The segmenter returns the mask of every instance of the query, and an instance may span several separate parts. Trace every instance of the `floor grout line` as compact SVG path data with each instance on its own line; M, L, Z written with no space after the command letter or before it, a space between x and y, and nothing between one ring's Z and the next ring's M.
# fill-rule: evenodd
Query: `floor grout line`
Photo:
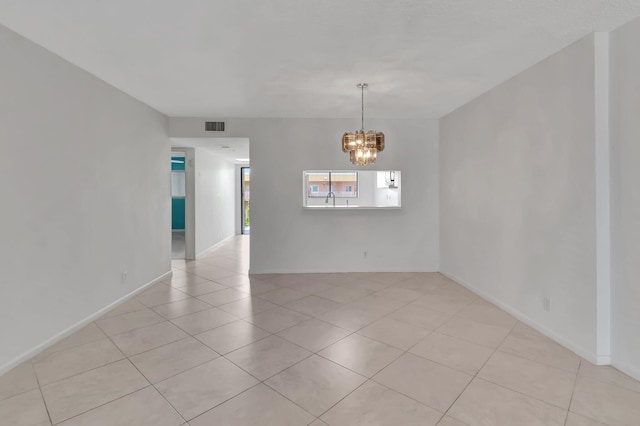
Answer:
M139 369L129 358L129 357L125 355L126 359L136 370L156 391L182 419L186 424L187 420L182 415L165 396L165 395L160 392L157 388ZM112 344L114 344L117 348L117 346L113 340L112 339ZM109 401L112 402L114 401Z
M498 350L499 346L504 342L513 329L517 323L517 321L511 328L509 332L496 347L492 353L483 364L475 373L472 378L462 391L458 395L455 399L449 406L445 412L443 417L448 416L451 409L468 388L478 377L478 375L480 372ZM452 417L454 416L449 416Z
M386 388L390 390L398 393L406 397L423 406L425 406L438 412L438 410L423 403L417 400L410 396L404 394L394 389L390 388L385 385L373 380L373 377L393 363L395 361L405 354L408 353L409 349L405 350L399 348L395 348L404 351L392 360L378 371L370 377L365 376L362 374L324 356L319 353L327 348L336 344L344 340L357 333L361 330L367 327L375 322L387 317L398 310L411 303L411 301L401 306L385 315L362 327L357 330L353 331L349 330L343 328L346 331L350 331L350 333L342 338L320 349L313 353L313 355L316 355L340 367L348 370L355 374L365 378L365 381L342 398L330 407L317 417L319 419L325 414L342 401L370 381ZM278 373L274 374L271 378L292 367L305 360L303 360L291 366L284 369ZM330 323L323 321L318 318L312 318L324 322L332 326L340 328L340 327ZM380 342L374 339L369 339L379 343L387 346L394 347L383 342ZM366 295L361 298L367 298L370 295ZM358 334L360 337L369 338L365 336L362 336ZM295 326L289 327L291 328L296 327ZM310 357L304 358L306 359ZM267 386L269 385L265 383Z
M53 381L42 385L43 388L47 387L54 384L76 377L80 375L94 371L101 368L109 366L127 359L127 358L123 353L123 357L117 360L108 362L104 364L79 372L70 375ZM121 352L117 346L115 347Z
M438 424L447 416L451 409L474 381L483 380L508 390L552 406L565 409L521 392L480 377L480 373L490 360L499 352L508 354L543 366L548 368L552 368L566 372L567 370L546 364L520 355L500 350L501 346L513 331L519 321L516 320L499 344L495 348L479 345L492 350L491 354L477 370L473 376L469 373L412 352L411 350L437 332L458 340L478 345L478 343L440 331L442 327L455 318L462 318L469 321L493 326L497 325L464 317L458 314L478 300L485 300L476 296L468 303L463 306L450 316L442 323L429 330L407 321L391 317L394 313L411 305L426 296L431 294L448 285L447 281L433 289L426 291L420 291L409 288L401 287L401 284L411 280L413 276L404 276L390 284L387 276L381 281L372 279L373 273L363 275L337 274L331 274L334 278L330 281L324 282L321 276L304 277L305 274L268 274L265 279L249 276L247 270L238 271L236 266L232 269L220 265L226 261L218 262L214 261L215 256L211 253L203 259L181 263L172 261L172 269L180 272L180 277L188 277L193 276L205 281L194 283L193 285L203 284L208 282L219 284L227 288L192 296L183 290L193 284L188 284L178 287L172 287L170 278L156 284L146 290L161 289L160 285L172 290L178 291L187 295L187 299L171 300L167 302L155 305L147 305L143 308L101 319L108 319L148 309L161 317L163 321L138 327L117 334L119 335L166 322L168 322L186 333L186 336L174 341L163 344L129 356L122 354L123 358L52 382L46 385L55 383L122 361L126 359L146 381L148 385L143 388L119 397L113 400L90 409L74 416L76 417L130 395L149 386L154 388L156 392L160 394L166 403L173 408L183 421L188 421L181 414L131 360L132 358L190 338L213 352L216 357L165 378L157 383L167 380L187 372L219 358L223 358L259 382L233 396L232 396L189 420L190 421L206 413L262 384L280 395L293 404L311 415L314 419L318 419L343 401L367 383L371 382L397 393L421 405L440 412L439 410L374 380L375 377L402 357L409 354L455 371L462 373L471 377L467 384L439 419ZM314 356L315 355L363 378L363 382L340 399L318 416L310 412L270 386L266 382L274 377ZM297 347L309 352L307 356L266 378L261 380L231 360L227 356L232 353L257 343L274 335ZM386 346L394 348L400 351L398 355L369 377L340 364L320 354L324 350L353 336L354 334ZM261 338L236 348L223 354L218 352L207 344L199 340L196 336L228 325L237 321L241 321L263 330L268 334ZM415 327L430 332L406 349L397 347L371 337L360 334L362 330L385 318L393 319L409 326ZM348 334L329 344L317 350L310 350L301 346L293 341L279 334L312 320L317 321L348 332ZM234 320L193 334L174 324L173 320L196 314L214 308L235 318ZM283 308L304 316L308 318L285 328L274 333L261 327L260 325L252 323L247 319L252 316L256 316L278 307ZM354 306L360 301L375 295L380 292L395 288L417 291L421 294L413 298L396 300L402 304L391 310L379 309L375 303L369 304L364 303L360 306ZM365 324L354 330L345 328L320 318L330 312L345 308L359 310L369 315L371 312L372 321L366 320ZM340 306L322 313L317 316L299 312L287 306L287 305L310 296L318 297L341 304ZM200 311L192 312L169 319L155 312L154 308L179 302L195 299L211 306ZM273 307L245 317L231 314L220 307L238 302L248 298L256 298L273 303ZM242 284L238 286L232 286L216 282L216 279L224 280L236 276L245 276L249 278L249 290L252 285L251 281L274 285L274 289L258 294L240 290L240 287L246 288L247 284ZM243 299L231 301L220 305L213 305L199 298L204 296L230 289L249 295ZM342 288L346 290L362 291L367 293L345 303L341 302L318 295L318 293L337 288ZM284 302L276 303L259 295L284 289L305 293L304 297ZM311 286L315 283L323 283L332 287L312 293L295 288L296 275L302 279L308 279ZM247 250L243 248L230 250L223 246L224 252L219 254L219 258L229 259L232 265L235 257L245 258ZM107 338L121 352L113 339L118 335L108 336L96 321L92 322L106 335L94 341L86 342L56 351L51 354L76 349L80 346ZM570 410L580 373L580 365L575 373L571 397L569 402L569 406L565 411L565 424L567 423ZM37 382L37 386L49 417L49 421L53 424L40 382L35 371L34 362L29 360L32 370ZM210 278L204 275L215 275L216 270L223 270L233 274L223 277ZM283 284L278 284L278 277L288 275L292 276ZM448 314L428 306L424 306L423 309L430 309L443 314ZM372 287L360 286L356 284L370 282ZM129 300L137 300L140 294ZM626 387L612 383L612 384L626 389ZM373 291L368 288L379 288ZM386 312L380 316L379 312ZM184 278L186 283L189 278ZM179 282L183 278L175 280ZM206 260L210 258L211 263ZM202 275L197 274L199 270ZM146 294L153 294L152 291ZM602 380L594 379L600 382Z
M574 384L571 395L564 424L566 425L568 421L569 412L571 411L571 406L573 402L573 399L575 392L582 362L580 359L579 363L578 368L575 374Z
M37 385L38 385L37 389L38 389L44 406L48 416L50 424L53 425L53 421L50 413L48 405L45 398L44 399L44 395L40 381L35 371L35 368L32 363L31 366L32 372L36 380Z

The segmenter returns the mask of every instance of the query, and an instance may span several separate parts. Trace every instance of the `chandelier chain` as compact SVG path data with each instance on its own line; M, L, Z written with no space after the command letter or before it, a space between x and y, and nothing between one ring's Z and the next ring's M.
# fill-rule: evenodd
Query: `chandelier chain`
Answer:
M363 83L361 86L361 130L365 131L364 130L364 87L365 87Z

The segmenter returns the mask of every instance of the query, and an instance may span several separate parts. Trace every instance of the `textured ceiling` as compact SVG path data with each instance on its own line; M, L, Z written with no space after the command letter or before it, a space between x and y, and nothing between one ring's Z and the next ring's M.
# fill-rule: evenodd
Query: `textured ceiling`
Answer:
M590 32L610 30L640 15L640 0L205 0L0 0L0 23L30 39L169 116L246 117L350 117L359 116L359 93L356 84L362 80L371 84L366 97L366 116L390 118L438 118Z

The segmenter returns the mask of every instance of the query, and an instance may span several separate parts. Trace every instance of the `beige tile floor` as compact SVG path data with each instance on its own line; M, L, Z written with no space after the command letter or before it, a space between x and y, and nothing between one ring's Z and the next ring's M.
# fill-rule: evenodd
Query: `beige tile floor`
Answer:
M609 367L594 366L438 273L387 273L303 274L247 276L249 237L236 237L197 263L174 260L172 278L157 284L0 378L0 425L82 426L119 425L175 426L244 425L429 425L452 426L501 425L509 426L538 425L594 426L640 425L640 383Z

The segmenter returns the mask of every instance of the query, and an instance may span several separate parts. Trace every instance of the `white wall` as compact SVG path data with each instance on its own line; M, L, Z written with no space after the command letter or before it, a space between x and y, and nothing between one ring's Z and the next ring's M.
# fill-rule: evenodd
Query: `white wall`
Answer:
M611 104L611 123L612 135L611 168L612 212L611 216L612 232L612 363L616 367L640 380L640 264L639 260L640 252L640 93L640 52L637 47L640 36L640 20L636 20L611 33L611 73L612 81Z
M302 208L302 171L323 169L354 170L360 169L349 163L348 156L341 151L340 142L343 132L359 128L359 119L228 119L226 136L251 138L251 273L284 272L398 271L438 271L438 122L426 120L366 120L366 128L385 132L387 144L385 151L380 154L376 165L366 169L402 170L402 209L390 211L353 211L309 211ZM202 118L172 118L170 122L170 137L206 137Z
M31 42L0 26L0 150L0 191L2 195L0 253L0 374L56 336L111 303L170 270L170 153L164 116ZM128 271L127 283L121 284L121 271Z
M238 191L236 187L235 173L236 169L234 164L202 148L195 148L195 233L196 259L205 254L218 243L235 234L236 211L239 216L237 197Z
M596 222L594 99L594 37L589 36L557 53L443 118L440 127L440 195L440 257L441 271L503 307L579 354L592 360L596 359ZM551 312L543 310L543 297L551 297Z

